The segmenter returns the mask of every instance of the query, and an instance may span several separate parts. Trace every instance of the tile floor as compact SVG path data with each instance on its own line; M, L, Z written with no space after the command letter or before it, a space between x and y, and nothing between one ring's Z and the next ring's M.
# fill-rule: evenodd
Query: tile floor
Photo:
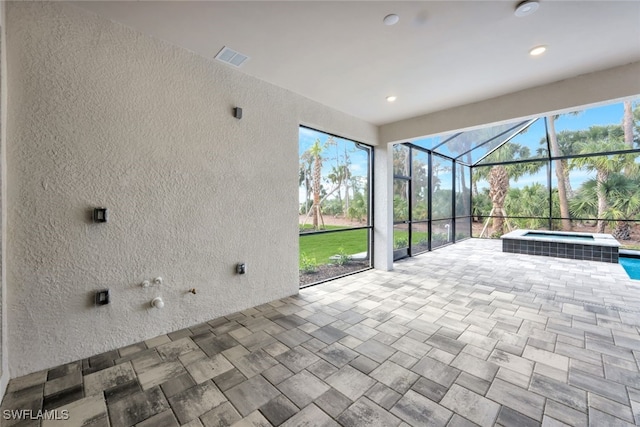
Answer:
M66 410L70 418L65 421L19 422L2 420L4 425L116 426L319 426L536 426L622 426L640 424L640 282L629 281L621 265L501 253L500 242L473 239L397 263L393 272L369 271L303 290L300 294L100 355L12 380L1 409Z

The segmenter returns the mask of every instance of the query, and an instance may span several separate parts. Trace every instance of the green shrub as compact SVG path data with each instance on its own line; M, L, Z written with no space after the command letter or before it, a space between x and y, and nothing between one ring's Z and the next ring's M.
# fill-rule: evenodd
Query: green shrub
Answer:
M399 237L401 238L396 238L394 242L394 249L402 249L407 247L408 245L408 238Z
M314 273L318 271L318 263L315 257L308 257L305 253L301 253L300 258L300 264L299 262L300 270L304 273Z
M350 255L348 255L343 247L338 248L338 258L334 260L334 264L341 266L347 265L351 260L352 259Z

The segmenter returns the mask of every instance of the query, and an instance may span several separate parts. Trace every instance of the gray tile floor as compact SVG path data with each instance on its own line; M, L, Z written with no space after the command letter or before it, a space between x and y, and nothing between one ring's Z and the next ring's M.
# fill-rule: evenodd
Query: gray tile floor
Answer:
M533 426L626 426L640 423L640 282L630 281L620 265L500 253L500 242L473 239L397 263L393 272L369 271L303 290L300 294L100 355L12 380L1 409L68 410L69 420L41 422L42 426L236 426L470 426L474 425ZM3 421L3 425L37 426L40 422Z

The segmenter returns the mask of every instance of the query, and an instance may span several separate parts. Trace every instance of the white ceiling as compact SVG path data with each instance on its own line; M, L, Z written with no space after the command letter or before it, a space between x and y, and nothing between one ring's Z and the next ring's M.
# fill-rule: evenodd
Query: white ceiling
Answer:
M224 45L251 57L238 71L251 75L372 123L380 125L549 83L578 75L640 60L640 1L576 1L541 0L539 10L531 16L518 18L513 13L518 1L474 1L251 1L148 1L72 2L96 13L212 59ZM549 45L548 51L540 57L529 57L528 50L539 44ZM401 20L394 26L385 26L381 20L389 13L397 13ZM396 103L388 103L385 98L392 94L398 97Z

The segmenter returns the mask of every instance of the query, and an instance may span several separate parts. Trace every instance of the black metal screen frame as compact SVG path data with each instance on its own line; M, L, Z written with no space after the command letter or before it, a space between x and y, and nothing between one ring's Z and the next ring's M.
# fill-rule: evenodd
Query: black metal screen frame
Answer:
M394 250L394 261L404 258L410 257L442 247L454 244L458 241L462 241L472 237L472 202L471 191L469 191L469 206L471 211L468 215L456 216L456 188L457 180L456 167L465 167L469 168L469 175L470 185L472 182L472 167L457 159L407 142L399 145L409 147L409 175L403 175L393 174L393 179L399 179L407 181L408 189L408 219L400 221L393 221L394 230L396 225L407 224L408 238L406 253L399 255L400 250ZM451 216L441 218L433 219L433 172L433 155L451 162L452 168L451 172L452 176L451 201ZM413 151L416 150L427 154L427 163L429 173L427 175L427 219L413 220ZM449 221L451 232L451 241L436 248L433 247L433 221ZM426 250L418 251L413 251L412 239L413 224L423 224L427 224L428 241ZM468 217L469 229L469 236L457 240L456 233L456 225L458 219L463 219ZM395 241L392 236L393 243Z
M375 200L374 193L374 181L375 177L374 166L375 151L373 146L348 138L342 136L303 125L299 125L300 128L304 128L330 136L354 143L355 147L366 151L368 156L367 181L368 185L367 194L367 226L349 227L343 229L304 231L299 231L299 239L302 237L317 235L321 234L338 233L364 229L368 230L367 236L367 240L369 259L369 266L362 269L311 283L300 287L302 289L354 274L374 268L374 215Z
M552 170L554 161L567 160L579 158L599 157L629 154L640 154L640 149L631 149L615 151L610 151L585 154L578 154L557 156L553 156L551 152L548 121L548 117L545 116L537 119L544 119L545 129L545 137L548 155L546 157L531 159L525 159L502 162L496 162L477 164L486 157L486 155L470 166L471 170L471 179L473 183L473 173L476 168L481 168L490 167L498 165L506 165L526 163L547 163L547 185L549 205L549 216L540 217L518 216L505 216L504 219L535 219L548 220L548 224L549 230L553 230L553 221L568 219L572 221L604 221L611 222L615 220L604 218L574 218L556 217L552 215L553 211L553 185ZM492 215L472 215L472 217L483 218L495 218L498 216ZM621 219L614 222L640 222L640 220L625 220ZM471 207L473 213L473 194L471 194ZM505 143L511 140L516 134L506 140ZM504 145L504 143L495 148L492 152ZM533 122L532 120L525 128L529 127Z

